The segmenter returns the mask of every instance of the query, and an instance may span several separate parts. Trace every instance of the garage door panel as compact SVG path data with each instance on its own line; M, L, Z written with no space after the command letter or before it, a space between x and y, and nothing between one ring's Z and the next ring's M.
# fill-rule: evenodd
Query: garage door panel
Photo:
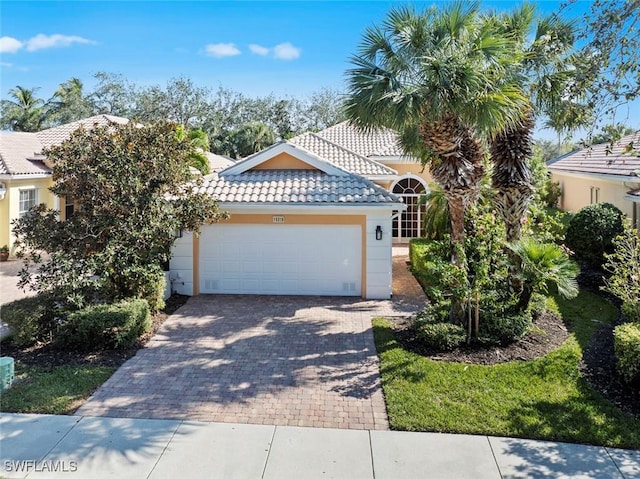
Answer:
M307 294L360 296L361 290L361 226L352 225L213 225L203 229L200 241L200 293L243 294Z

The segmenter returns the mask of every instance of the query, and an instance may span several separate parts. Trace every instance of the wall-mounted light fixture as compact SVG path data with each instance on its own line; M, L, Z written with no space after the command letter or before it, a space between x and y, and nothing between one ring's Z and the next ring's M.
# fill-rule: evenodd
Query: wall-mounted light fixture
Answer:
M3 200L5 197L7 190L6 186L4 183L0 183L0 200Z
M174 231L174 236L177 240L177 238L182 238L183 236L183 230L181 229L177 229L175 230Z
M375 232L376 236L376 240L382 240L382 233L383 235L382 229L380 225L377 225Z

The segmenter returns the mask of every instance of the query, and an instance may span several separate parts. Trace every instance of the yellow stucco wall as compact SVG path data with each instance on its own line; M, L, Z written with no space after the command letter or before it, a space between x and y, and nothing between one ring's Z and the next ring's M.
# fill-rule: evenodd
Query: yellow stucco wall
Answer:
M49 209L56 207L55 195L50 192L49 188L52 184L51 178L46 178L31 178L4 180L1 181L6 185L7 191L4 199L0 201L0 246L7 245L12 249L15 238L11 232L11 222L19 217L19 204L20 190L25 189L36 189L36 199L37 203L45 203Z
M259 164L252 168L252 170L270 170L274 169L281 170L312 170L316 169L315 167L306 163L286 152L282 152L274 157Z
M408 174L411 174L419 177L423 179L427 185L433 181L427 167L423 169L422 165L419 163L395 163L391 164L385 164L393 169L397 171L398 178L402 177ZM386 188L390 189L393 182L381 181L377 181L375 182Z
M630 182L625 186L623 183L591 178L554 173L552 175L552 181L559 182L563 192L560 202L560 208L566 211L575 212L592 203L592 188L599 188L598 195L598 203L610 203L616 206L628 216L633 218L633 202L629 201L624 198L627 192L635 187ZM595 201L595 190L594 192L594 203ZM640 186L636 184L635 188Z

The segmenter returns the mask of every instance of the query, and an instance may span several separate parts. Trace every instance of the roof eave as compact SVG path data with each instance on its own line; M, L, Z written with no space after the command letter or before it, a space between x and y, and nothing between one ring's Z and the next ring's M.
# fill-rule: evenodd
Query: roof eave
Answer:
M555 169L549 166L549 172L557 174L565 174L570 176L591 178L598 179L621 182L627 182L640 183L640 177L633 175L619 175L599 173L595 173L580 171L559 169Z

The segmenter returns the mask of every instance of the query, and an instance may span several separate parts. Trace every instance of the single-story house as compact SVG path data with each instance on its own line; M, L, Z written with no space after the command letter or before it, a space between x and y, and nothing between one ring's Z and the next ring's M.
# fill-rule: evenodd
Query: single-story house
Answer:
M34 133L20 132L0 132L0 246L5 245L12 249L15 239L11 231L11 222L25 214L33 206L44 202L49 208L60 210L61 220L73 211L73 203L67 203L64 198L59 198L52 194L49 189L52 185L51 171L46 158L42 153L44 148L60 144L65 140L77 129L82 126L87 129L96 126L127 123L129 119L106 115L99 115Z
M606 143L596 145L569 153L547 163L552 180L560 183L562 194L560 206L562 210L575 212L590 204L607 202L615 205L631 219L636 228L640 226L640 130L622 138L613 144Z
M184 231L174 245L170 267L173 290L186 295L209 294L266 294L356 296L375 299L391 297L393 217L406 208L398 197L355 171L363 172L387 182L393 182L394 172L383 165L327 142L316 136L307 140L325 148L322 156L292 141L283 141L257 153L217 173L205 176L198 191L216 197L222 210L230 213L230 218L219 223L203 226L199 237Z

